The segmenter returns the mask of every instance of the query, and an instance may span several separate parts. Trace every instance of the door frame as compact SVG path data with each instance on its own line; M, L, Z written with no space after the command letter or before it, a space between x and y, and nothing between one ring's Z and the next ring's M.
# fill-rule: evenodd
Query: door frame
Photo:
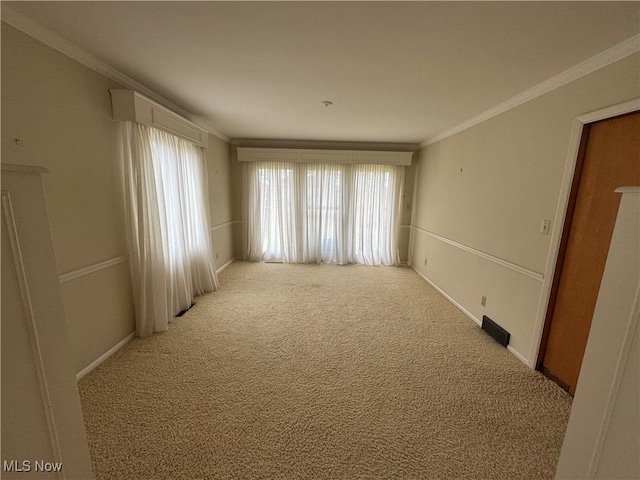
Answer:
M548 313L554 288L554 278L557 272L559 257L563 255L562 244L563 232L569 209L572 195L572 189L576 172L585 125L640 110L640 97L629 101L578 116L574 120L570 137L569 144L556 212L554 218L544 275L530 349L531 354L528 360L528 366L535 370L542 361L545 347L542 342L546 340L544 333L548 328L550 320Z

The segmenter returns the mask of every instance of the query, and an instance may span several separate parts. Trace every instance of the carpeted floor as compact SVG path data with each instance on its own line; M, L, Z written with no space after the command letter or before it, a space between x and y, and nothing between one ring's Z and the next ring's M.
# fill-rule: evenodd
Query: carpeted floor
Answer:
M220 274L221 290L198 299L195 307L173 323L167 333L134 340L79 382L94 471L98 479L459 479L553 479L572 399L547 378L527 368L448 302L409 268L255 263L235 262Z

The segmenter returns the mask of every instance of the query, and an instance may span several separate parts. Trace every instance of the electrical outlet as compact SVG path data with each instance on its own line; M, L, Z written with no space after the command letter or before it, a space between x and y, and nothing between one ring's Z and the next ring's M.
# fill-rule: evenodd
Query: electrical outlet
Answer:
M218 260L219 258L219 254L217 251L215 254L215 259Z
M427 260L425 257L424 261L424 265L426 268L427 264Z
M481 306L485 307L486 306L487 298L486 296L482 296L481 301Z

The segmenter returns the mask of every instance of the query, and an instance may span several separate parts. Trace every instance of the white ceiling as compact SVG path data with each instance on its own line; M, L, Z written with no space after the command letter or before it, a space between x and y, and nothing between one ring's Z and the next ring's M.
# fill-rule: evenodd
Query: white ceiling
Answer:
M2 2L13 10L30 18L189 112L209 126L231 138L239 138L420 143L454 127L516 95L638 34L640 27L640 2L176 2ZM333 107L322 107L323 99L334 102Z

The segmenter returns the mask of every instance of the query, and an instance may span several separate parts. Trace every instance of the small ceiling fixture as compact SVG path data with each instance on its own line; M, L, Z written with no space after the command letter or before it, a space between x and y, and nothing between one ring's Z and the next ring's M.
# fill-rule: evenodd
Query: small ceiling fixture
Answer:
M324 101L321 102L321 103L324 107L328 107L333 105L333 102L326 100Z

